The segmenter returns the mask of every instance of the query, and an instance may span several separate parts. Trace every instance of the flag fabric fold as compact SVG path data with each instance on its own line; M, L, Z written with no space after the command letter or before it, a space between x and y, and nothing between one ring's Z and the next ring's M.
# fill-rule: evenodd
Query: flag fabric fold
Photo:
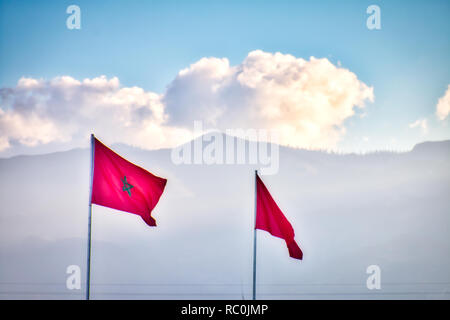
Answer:
M285 240L289 253L290 257L302 260L303 256L302 251L294 239L295 235L294 231L290 223L286 218L274 200L264 184L256 173L256 190L257 194L256 207L256 216L255 229L265 230L274 236Z
M158 202L166 186L167 180L154 175L142 168L128 161L110 149L94 137L94 163L92 187L91 203L135 214L140 215L147 225L152 226L156 226L156 221L151 215L152 211Z

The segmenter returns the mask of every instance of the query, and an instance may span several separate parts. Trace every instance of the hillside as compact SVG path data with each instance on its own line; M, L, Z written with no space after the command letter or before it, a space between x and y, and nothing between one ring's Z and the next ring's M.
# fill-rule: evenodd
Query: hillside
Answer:
M420 143L409 153L376 153L365 155L341 155L279 147L279 173L262 177L273 196L295 229L297 241L304 251L304 261L289 259L283 241L258 231L258 299L351 298L361 299L384 298L449 298L450 280L450 240L450 198L450 141ZM158 224L157 228L150 228L137 216L97 206L93 208L92 298L198 299L217 298L236 299L249 298L251 293L253 221L254 217L254 170L258 166L249 164L175 165L171 160L171 149L148 151L118 144L112 148L131 161L168 180L167 188L153 214ZM76 264L85 270L89 182L89 149L75 149L65 152L0 159L0 221L0 298L84 298L83 291L69 291L65 288L66 266ZM382 271L382 290L369 291L366 287L366 267L372 264L379 265Z

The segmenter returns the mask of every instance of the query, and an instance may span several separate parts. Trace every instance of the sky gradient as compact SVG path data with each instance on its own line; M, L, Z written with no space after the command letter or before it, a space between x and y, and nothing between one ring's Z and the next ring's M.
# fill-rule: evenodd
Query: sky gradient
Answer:
M273 54L277 52L308 60L312 57L328 59L333 65L349 70L362 82L373 89L374 101L366 101L362 112L345 118L342 127L346 129L333 149L344 151L359 152L382 149L395 150L410 150L418 141L450 139L449 117L441 120L435 115L438 101L446 92L450 79L450 25L448 21L449 1L376 1L381 10L381 30L368 30L366 8L373 3L369 1L275 1L188 1L184 2L162 1L0 1L0 88L14 88L21 77L50 80L56 77L69 76L80 81L105 75L108 80L117 76L121 87L138 87L150 92L164 94L179 72L205 57L227 58L231 67L241 64L251 51L258 50ZM66 29L66 7L76 3L81 9L81 30ZM10 137L14 147L0 153L5 156L20 152L35 153L45 147L43 142L24 149ZM3 99L0 106L4 111L11 108ZM70 146L70 139L63 142Z

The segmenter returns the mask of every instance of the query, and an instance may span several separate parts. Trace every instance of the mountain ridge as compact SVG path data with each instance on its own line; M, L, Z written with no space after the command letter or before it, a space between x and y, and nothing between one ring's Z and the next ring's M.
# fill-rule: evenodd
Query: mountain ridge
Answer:
M450 244L448 240L449 213L450 164L446 153L448 142L431 146L427 143L418 147L415 152L402 153L348 154L343 155L281 147L279 151L279 171L272 175L260 175L271 194L295 230L296 238L305 255L301 263L290 258L282 241L265 232L258 232L258 260L261 283L272 284L259 290L261 298L283 298L286 292L293 298L312 297L317 292L332 299L340 296L328 288L282 287L276 284L313 282L318 283L359 283L359 287L342 287L339 292L359 298L363 292L371 297L365 286L367 265L378 264L383 272L382 281L413 283L450 283ZM146 150L125 145L113 145L112 149L130 161L168 180L164 193L152 214L158 223L158 228L149 228L138 216L99 206L93 205L93 234L92 283L142 283L181 284L170 293L172 298L204 298L211 294L225 293L212 285L226 281L231 283L250 282L254 213L254 164L216 164L212 165L176 164L171 160L171 149ZM32 291L50 295L53 291L46 285L30 288L8 285L3 283L30 281L58 283L64 293L66 266L74 264L85 267L90 177L90 153L88 148L77 148L72 150L40 155L21 156L0 160L0 204L0 289L5 292L24 292L16 297L27 297ZM117 287L112 295L104 288L94 287L92 293L95 298L165 297L158 287L135 288ZM424 296L413 293L425 290L418 284L410 285L399 294L400 286L383 286L383 297L407 298ZM433 286L434 297L449 297L442 293L449 286ZM202 290L189 290L186 283L204 283ZM241 299L242 294L229 288L229 298Z
M446 140L430 141L427 140L415 144L411 150L406 151L378 150L361 153L355 152L347 152L331 151L320 149L312 149L291 147L278 144L279 148L291 151L318 153L338 155L346 156L353 155L359 156L379 154L392 154L423 153L428 151L432 151L450 155L450 139ZM198 139L202 139L209 133L207 133L189 141L172 148L147 149L124 143L114 143L109 146L112 149L123 149L130 148L136 151L147 152L167 152L187 144L191 144ZM80 150L86 150L86 147L77 147L72 149L34 154L20 154L7 157L0 157L0 160L10 159L23 157L42 156L62 153ZM234 139L244 140L246 144L254 142L247 139L239 138L241 137L230 136L221 132L219 133L224 137L228 136ZM207 144L211 142L203 142Z

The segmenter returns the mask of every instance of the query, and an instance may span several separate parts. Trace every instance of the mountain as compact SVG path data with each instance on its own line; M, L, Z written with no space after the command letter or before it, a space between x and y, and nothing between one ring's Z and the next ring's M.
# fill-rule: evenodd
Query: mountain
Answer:
M270 192L294 227L296 238L304 253L304 261L291 259L282 240L272 237L266 232L258 231L258 249L257 298L262 299L336 299L421 298L448 299L450 286L449 195L450 184L449 141L419 143L412 151L403 153L340 154L279 147L279 170L273 175L261 175ZM114 145L113 149L129 160L168 180L167 187L153 214L158 224L157 228L150 228L137 216L93 205L92 282L91 294L93 298L174 299L238 299L251 297L254 202L254 171L262 166L255 164L236 164L211 164L177 164L173 163L174 153L169 149L148 151L124 145ZM86 267L86 254L90 159L90 149L76 149L64 152L0 159L0 298L43 298L84 299L84 277L81 290L66 290L66 266L79 265L84 275ZM381 290L367 290L368 265L378 265L381 270ZM185 146L200 144L202 155L211 154L204 135ZM248 152L254 143L233 138L235 154L240 140ZM230 150L224 146L215 159L225 159ZM195 156L192 148L191 163ZM226 142L227 136L219 135Z
M415 145L412 151L412 153L418 154L419 153L425 155L429 154L445 156L446 157L450 157L450 142L449 140L445 140L443 141L425 142Z

